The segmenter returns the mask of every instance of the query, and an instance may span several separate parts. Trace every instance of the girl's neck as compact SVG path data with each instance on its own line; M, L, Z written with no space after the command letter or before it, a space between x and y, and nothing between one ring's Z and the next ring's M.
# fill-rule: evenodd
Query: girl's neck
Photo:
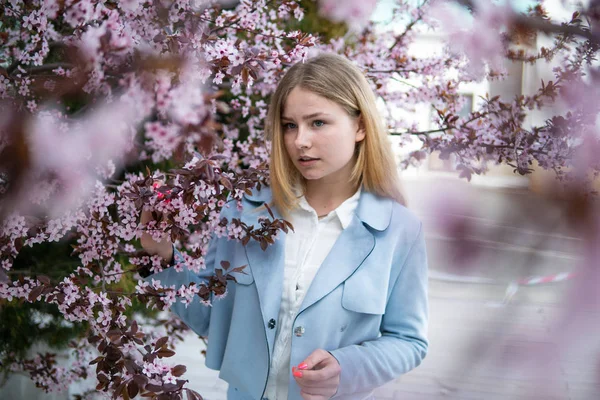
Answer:
M347 181L341 182L330 182L308 181L306 184L305 198L318 215L325 215L335 209L354 194L358 188L351 185Z

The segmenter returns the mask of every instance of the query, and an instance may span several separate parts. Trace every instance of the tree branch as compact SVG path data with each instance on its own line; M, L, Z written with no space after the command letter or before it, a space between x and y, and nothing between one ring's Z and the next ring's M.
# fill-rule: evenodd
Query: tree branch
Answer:
M23 67L27 73L33 73L48 72L60 67L65 68L71 68L75 65L68 63L51 63L38 66L31 66ZM10 76L12 74L19 64L17 61L12 64L7 68L7 72Z
M514 23L529 27L545 33L558 33L574 35L587 39L597 44L600 44L600 34L594 33L588 29L566 24L562 24L558 25L538 17L532 17L521 14L514 13L513 18ZM472 0L454 0L458 3L473 10L476 10L477 6Z
M403 132L389 132L389 134L393 136L408 135L427 135L433 133L435 133L444 132L448 130L454 129L457 127L449 126L447 127L433 130L421 131L413 132L409 131Z
M530 17L523 15L516 15L514 20L515 22L538 30L545 33L558 33L574 35L582 37L596 43L600 43L600 35L593 33L589 30L581 28L576 26L564 24L558 25L550 22L538 17Z

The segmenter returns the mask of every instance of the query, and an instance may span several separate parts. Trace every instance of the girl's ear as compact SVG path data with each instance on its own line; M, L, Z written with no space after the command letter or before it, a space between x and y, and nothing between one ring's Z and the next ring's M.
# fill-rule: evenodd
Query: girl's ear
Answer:
M355 142L358 142L363 141L366 135L366 131L362 115L358 117L358 124L355 138Z

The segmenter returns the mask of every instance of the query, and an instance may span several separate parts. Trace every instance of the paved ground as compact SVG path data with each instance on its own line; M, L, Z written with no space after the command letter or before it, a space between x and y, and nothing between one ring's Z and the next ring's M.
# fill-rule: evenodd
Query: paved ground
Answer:
M591 400L600 398L600 323L599 314L582 314L585 319L593 322L593 329L582 335L574 335L572 340L561 335L561 324L564 308L555 299L559 288L529 288L520 291L508 305L502 306L497 301L503 295L504 287L431 282L431 311L430 352L423 364L417 369L378 391L378 397L382 399L537 399L570 399Z

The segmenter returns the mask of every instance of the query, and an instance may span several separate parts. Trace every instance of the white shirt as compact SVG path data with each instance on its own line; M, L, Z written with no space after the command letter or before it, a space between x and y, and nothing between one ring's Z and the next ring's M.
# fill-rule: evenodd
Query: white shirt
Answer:
M360 194L360 188L353 196L349 198L324 218L319 219L315 210L309 205L304 196L300 197L299 206L290 213L290 221L295 229L287 234L285 246L285 257L283 291L271 364L265 395L270 400L287 400L289 383L293 380L291 369L291 342L293 322L306 293L319 268L343 230L347 228L351 221L359 200Z

